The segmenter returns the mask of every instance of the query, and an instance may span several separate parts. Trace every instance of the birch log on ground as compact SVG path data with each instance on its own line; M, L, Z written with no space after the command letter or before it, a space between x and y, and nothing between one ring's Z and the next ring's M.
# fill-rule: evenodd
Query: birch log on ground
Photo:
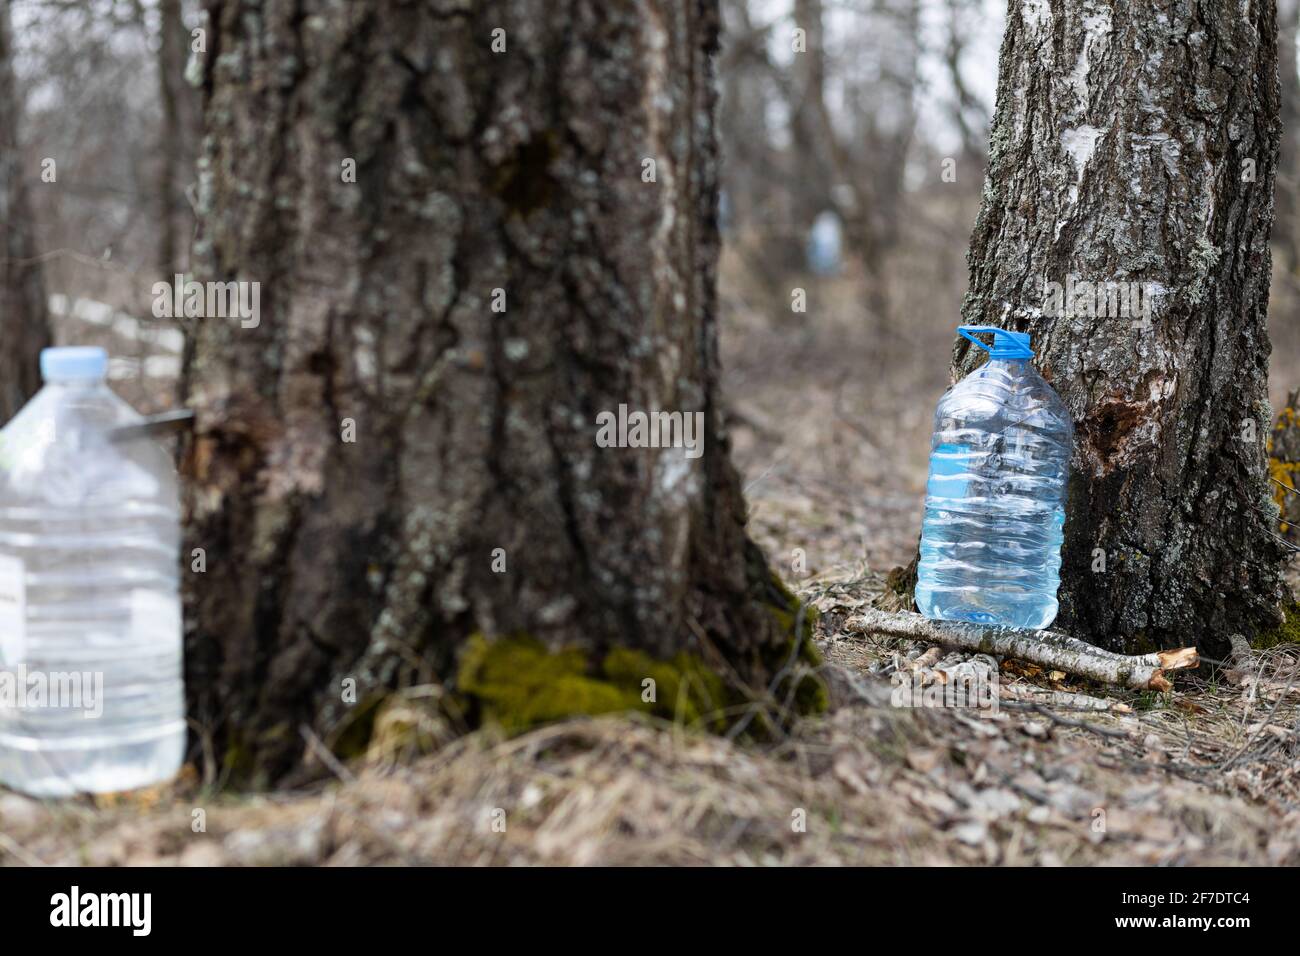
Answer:
M892 613L871 609L844 624L845 630L856 633L875 633L929 642L970 651L1012 657L1106 683L1134 689L1170 690L1172 685L1164 675L1168 671L1194 667L1200 662L1196 648L1190 647L1138 655L1121 655L1085 643L1067 635L1050 631L1038 631L931 620L914 613Z

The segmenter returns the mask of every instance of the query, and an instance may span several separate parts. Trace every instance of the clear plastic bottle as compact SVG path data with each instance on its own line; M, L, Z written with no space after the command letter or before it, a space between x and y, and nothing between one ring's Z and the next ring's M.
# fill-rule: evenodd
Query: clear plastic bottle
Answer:
M1066 489L1073 431L1071 415L1061 399L1033 367L1029 335L985 326L961 326L958 332L990 353L988 362L946 391L936 410L915 598L918 608L927 618L1042 629L1057 617ZM991 347L976 337L982 333L994 336Z
M141 423L141 417L106 385L107 355L99 348L57 348L41 353L44 386L0 433L0 669L7 671L18 694L0 698L0 784L38 796L129 790L173 777L182 762L186 733L181 661L181 616L178 592L179 511L177 478L169 455L146 437L125 437L113 430ZM34 692L45 680L44 704Z

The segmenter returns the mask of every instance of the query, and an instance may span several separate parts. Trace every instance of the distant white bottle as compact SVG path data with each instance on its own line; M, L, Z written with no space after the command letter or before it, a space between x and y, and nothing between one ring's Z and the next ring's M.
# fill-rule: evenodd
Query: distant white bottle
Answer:
M0 784L41 797L127 790L170 779L181 765L186 737L181 659L181 615L178 591L179 505L177 480L171 458L149 438L116 431L143 419L106 385L107 354L96 348L54 348L41 353L44 386L0 433L0 680L9 675L10 694L0 693Z

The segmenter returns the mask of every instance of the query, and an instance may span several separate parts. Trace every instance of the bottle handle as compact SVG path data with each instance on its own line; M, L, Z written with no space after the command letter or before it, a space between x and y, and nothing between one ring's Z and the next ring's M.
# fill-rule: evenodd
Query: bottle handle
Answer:
M964 325L957 328L958 333L994 357L1005 358L1031 358L1033 354L1028 345L1028 336L1022 333L1013 333L1007 330L993 326ZM987 344L978 337L980 335L990 335L994 338L992 344Z

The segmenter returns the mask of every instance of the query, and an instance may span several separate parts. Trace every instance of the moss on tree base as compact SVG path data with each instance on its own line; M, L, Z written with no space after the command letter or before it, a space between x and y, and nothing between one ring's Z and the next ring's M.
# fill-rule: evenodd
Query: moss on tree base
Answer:
M777 680L775 689L779 700L784 700L793 690L793 708L798 715L824 712L829 707L829 697L825 683L808 671L819 667L825 662L813 639L818 614L817 609L803 602L788 589L775 572L770 572L769 579L776 596L769 601L770 612L777 624L779 633L786 636L786 641L763 656L766 670L780 675L785 671L791 672ZM797 681L793 688L789 685L792 678Z
M773 624L766 641L756 645L750 658L715 664L716 650L681 651L665 661L635 648L613 647L602 654L575 646L551 648L532 634L518 633L491 638L475 631L460 646L450 694L437 707L455 724L494 724L511 735L566 718L614 713L641 713L719 734L743 722L743 733L764 738L799 715L824 712L829 705L828 690L814 672L824 661L813 640L817 612L791 592L775 573L763 567L756 604ZM325 742L332 752L344 760L360 757L370 749L378 716L393 696L382 690L360 700ZM284 723L254 741L240 731L233 732L223 753L223 768L227 781L257 788L270 782L255 760L262 747L291 731ZM738 679L739 672L763 677L751 688Z
M1250 645L1256 650L1265 650L1283 644L1300 644L1300 604L1293 599L1286 603L1283 609L1284 619L1277 627L1263 630L1256 634Z
M703 723L716 728L728 701L723 682L695 657L681 652L668 661L658 661L640 651L615 647L593 666L585 652L573 646L550 650L539 639L523 633L490 640L478 632L470 637L461 653L456 687L471 710L476 707L480 720L495 722L511 734L566 717L633 711L650 713L687 724Z
M466 641L460 653L455 689L467 711L483 722L493 722L511 734L563 718L619 712L639 712L721 733L760 696L755 689L733 686L695 653L681 652L664 661L641 650L615 647L598 658L578 647L550 648L530 634L514 634L491 639L477 632ZM822 665L822 658L812 639L816 612L793 595L775 575L771 576L772 591L766 605L781 634L789 636L783 644L771 645L760 654L762 669L773 676L773 691L779 709L805 714L824 711L829 704L825 684L808 670ZM767 727L769 717L756 723Z

